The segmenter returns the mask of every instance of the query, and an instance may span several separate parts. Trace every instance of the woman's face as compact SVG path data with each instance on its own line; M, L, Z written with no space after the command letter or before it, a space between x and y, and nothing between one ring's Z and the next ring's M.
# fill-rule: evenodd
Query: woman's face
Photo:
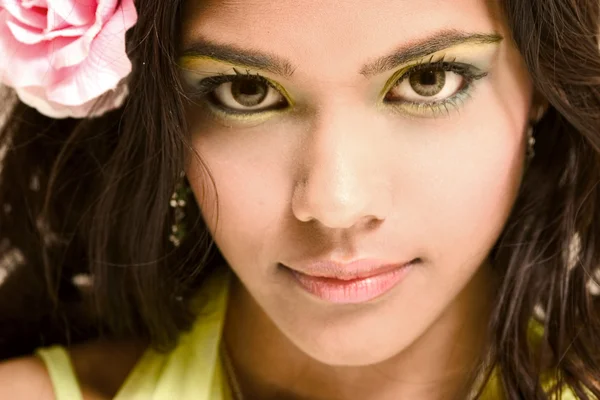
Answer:
M501 231L516 197L523 170L527 124L532 93L530 80L495 2L482 0L352 0L337 1L295 0L187 1L182 41L184 77L196 93L188 114L194 148L204 161L193 158L187 173L205 219L217 245L249 295L286 337L305 353L327 364L368 365L397 354L425 334L470 286ZM368 258L384 263L413 263L398 282L382 295L359 288L334 290L315 284L313 294L298 283L289 268L307 272L315 260L346 262ZM332 273L315 264L310 273ZM337 273L349 271L352 266L342 265ZM217 184L213 189L207 169Z

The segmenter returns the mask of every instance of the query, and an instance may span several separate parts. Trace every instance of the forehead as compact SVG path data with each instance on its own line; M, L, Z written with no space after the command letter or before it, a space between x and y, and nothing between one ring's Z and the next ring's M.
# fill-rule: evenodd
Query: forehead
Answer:
M319 60L345 58L353 54L359 55L362 62L366 58L379 56L400 45L421 39L441 30L463 30L469 32L503 32L499 9L499 0L287 0L187 0L185 4L182 37L183 47L200 37L216 41L261 49L293 59L306 61L306 57L313 57Z

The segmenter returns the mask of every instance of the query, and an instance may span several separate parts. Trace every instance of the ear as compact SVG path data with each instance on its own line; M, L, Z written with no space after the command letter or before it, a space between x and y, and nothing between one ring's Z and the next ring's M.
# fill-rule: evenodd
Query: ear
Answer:
M540 93L536 91L533 96L530 111L529 120L534 124L538 123L543 117L547 111L550 105L547 99Z

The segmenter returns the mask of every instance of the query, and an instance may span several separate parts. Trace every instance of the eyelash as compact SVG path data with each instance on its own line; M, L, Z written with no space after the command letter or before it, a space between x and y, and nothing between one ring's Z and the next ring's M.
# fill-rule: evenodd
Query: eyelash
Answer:
M210 107L218 109L219 113L234 116L246 116L278 111L289 106L290 101L282 92L282 88L266 78L257 73L253 74L248 71L242 72L234 68L235 74L227 74L223 73L200 80L194 88L190 98L203 100L210 103ZM449 107L458 108L470 95L474 82L488 76L487 72L481 72L472 65L458 62L454 59L446 61L444 56L433 62L433 57L402 69L395 73L389 81L383 93L384 99L388 92L416 73L429 70L453 72L459 75L465 80L460 90L450 97L437 102L384 101L385 104L396 109L401 112L411 107L410 114L438 114L445 111L449 113ZM232 110L219 104L214 97L214 92L221 84L249 79L254 80L278 91L285 99L286 107L256 111L244 111Z
M454 72L463 78L464 82L460 90L455 94L450 97L437 102L413 102L409 101L397 102L384 102L394 108L406 109L408 107L412 108L411 114L415 114L420 115L428 112L434 115L444 112L449 113L449 107L458 108L465 100L469 98L475 82L487 76L488 72L482 72L477 68L472 65L458 62L454 59L447 61L443 55L439 60L433 61L433 55L430 59L421 61L418 63L404 68L394 74L390 80L391 84L386 85L386 89L382 92L384 98L392 89L401 84L404 80L409 79L411 75L419 72L431 70L439 71Z
M257 111L252 112L231 110L219 105L213 96L214 92L220 85L239 80L254 80L276 90L281 93L282 89L268 79L257 73L252 75L249 71L242 72L235 68L234 69L235 74L227 74L221 73L217 75L205 78L199 81L191 96L193 98L202 99L206 100L207 97L212 98L209 100L212 107L217 107L223 113L235 115L245 115L262 113L274 110L272 109L256 112ZM289 104L289 101L286 96L286 100Z

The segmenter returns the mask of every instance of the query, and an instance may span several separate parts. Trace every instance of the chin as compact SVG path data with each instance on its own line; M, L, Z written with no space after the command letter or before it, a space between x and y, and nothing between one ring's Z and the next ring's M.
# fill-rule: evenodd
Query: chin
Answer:
M413 324L413 329L402 329L401 319L397 318L394 323L390 323L390 316L382 312L375 312L371 310L362 313L345 315L338 315L320 320L309 313L302 315L296 313L293 320L286 319L280 321L279 328L296 347L312 358L324 364L342 366L365 366L380 363L400 353L407 348L421 335Z
M322 334L317 340L306 343L299 343L301 350L314 359L326 365L339 366L355 366L353 367L366 366L381 363L393 357L404 350L404 346L398 342L398 336L387 341L376 342L363 338L354 341L352 337L344 340L340 340L326 334Z

